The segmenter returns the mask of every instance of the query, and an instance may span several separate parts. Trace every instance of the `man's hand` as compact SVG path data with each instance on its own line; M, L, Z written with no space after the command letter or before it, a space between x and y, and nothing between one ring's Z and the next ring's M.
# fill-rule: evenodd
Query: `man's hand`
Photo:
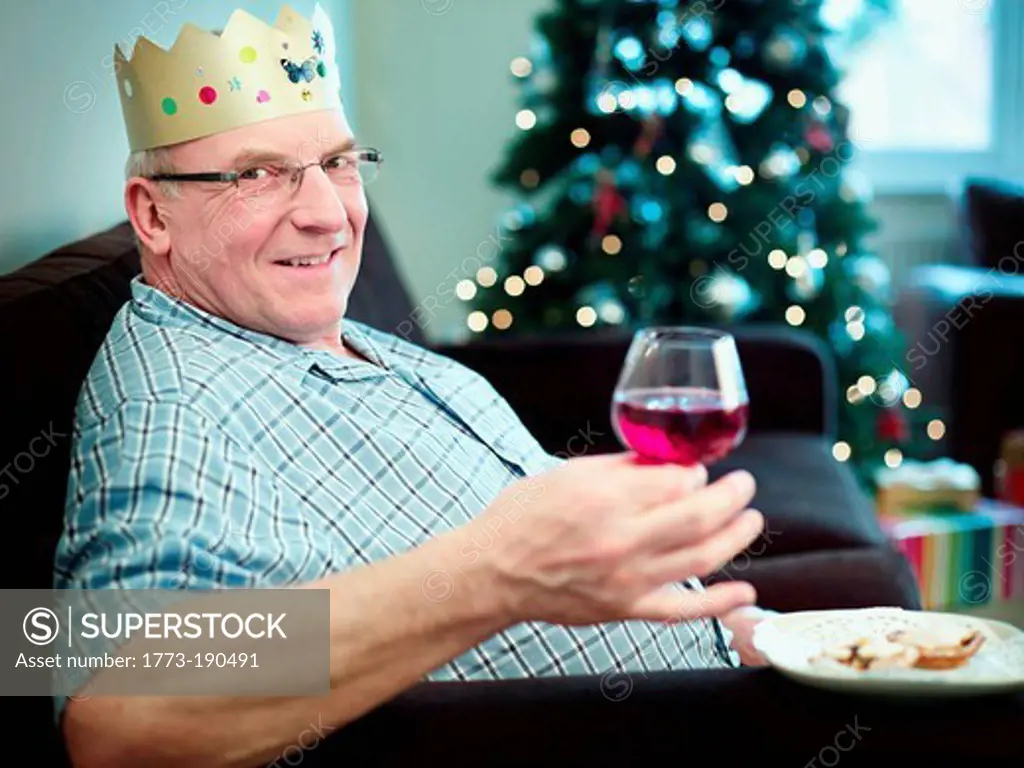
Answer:
M484 555L511 621L540 620L569 626L629 619L675 621L722 615L755 601L754 589L748 584L732 581L711 586L706 593L683 590L674 584L693 576L703 577L717 570L758 537L764 524L761 513L747 508L756 486L750 473L739 471L708 485L706 469L641 463L631 454L576 458L548 473L513 484L483 514L463 529L463 535L487 536L491 543ZM507 511L518 498L515 522L509 522ZM496 524L505 509L506 520L499 530Z
M756 606L746 606L737 609L722 617L722 622L733 634L731 646L740 656L742 664L746 666L767 666L768 662L755 648L752 641L755 628L762 621L772 616L778 616L778 612L761 608Z

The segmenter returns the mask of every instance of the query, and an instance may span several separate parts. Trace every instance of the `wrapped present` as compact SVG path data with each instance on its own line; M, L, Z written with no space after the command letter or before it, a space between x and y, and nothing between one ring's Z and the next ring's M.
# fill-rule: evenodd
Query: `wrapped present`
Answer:
M1002 440L1000 457L996 462L994 469L996 496L1003 501L1020 506L1024 506L1024 430L1016 430L1006 434Z
M1024 509L993 500L982 499L971 513L928 513L881 516L882 527L909 561L918 581L923 607L927 610L943 610L951 608L975 606L1010 600L1024 600Z
M926 462L907 460L895 468L883 467L875 474L875 482L877 491L876 504L879 514L888 515L923 512L936 513L963 513L971 511L981 498L981 480L979 474L969 465L945 459Z

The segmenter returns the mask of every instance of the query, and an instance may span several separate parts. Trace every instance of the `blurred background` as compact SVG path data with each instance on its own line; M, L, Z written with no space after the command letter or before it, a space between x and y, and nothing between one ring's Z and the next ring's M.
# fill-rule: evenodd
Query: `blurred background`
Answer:
M514 196L489 183L516 137L523 83L509 72L512 59L532 53L536 17L555 6L554 0L390 0L383 2L324 0L336 20L348 113L363 140L386 151L387 168L370 193L412 293L428 294L490 235ZM994 0L896 0L890 20L866 32L867 41L851 52L841 93L852 111L852 132L865 150L858 159L872 189L871 212L882 220L876 247L898 283L915 263L959 259L952 194L966 174L998 174L1013 178L1024 163L1024 150L1018 150L1021 119L1017 3ZM273 1L117 0L101 4L51 1L13 5L2 30L5 69L15 73L47 48L46 63L32 78L9 78L6 117L0 126L6 168L18 185L0 211L0 270L10 271L57 246L114 224L122 218L121 169L127 151L113 79L111 52L115 41L129 47L141 33L168 47L185 19L207 27L221 26L236 5L271 20L280 5ZM434 339L465 334L466 305L455 301L442 307L425 331ZM831 0L823 4L826 19L840 26L866 4L861 0ZM777 0L707 0L707 18L732 12L732 6L755 8ZM686 4L663 3L683 17ZM293 7L307 13L313 4L295 0Z
M838 419L832 454L867 478L912 459L954 458L976 467L988 493L995 493L1009 432L1024 420L1014 389L1024 369L1013 344L1018 266L1016 224L1022 199L1014 184L1024 173L1024 39L1024 4L1006 0L323 0L338 35L346 109L361 142L382 149L387 162L368 192L374 216L413 308L396 328L434 343L463 343L478 338L621 332L655 322L780 325L814 334L833 358ZM10 74L33 68L32 76L9 76L0 140L9 183L0 212L0 273L11 273L49 252L123 222L122 170L127 151L112 69L112 45L130 48L140 34L169 47L185 19L207 28L221 27L236 5L270 20L280 6L269 0L113 0L101 4L47 0L9 8L1 55ZM296 11L310 13L313 2L294 0Z

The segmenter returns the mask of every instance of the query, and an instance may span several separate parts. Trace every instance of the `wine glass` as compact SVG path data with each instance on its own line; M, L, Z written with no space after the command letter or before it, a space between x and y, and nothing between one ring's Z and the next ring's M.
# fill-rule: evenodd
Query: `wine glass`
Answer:
M747 431L749 400L734 337L726 332L698 327L651 327L637 331L631 343L613 396L612 422L620 442L647 460L685 465L712 464L719 461L742 443Z

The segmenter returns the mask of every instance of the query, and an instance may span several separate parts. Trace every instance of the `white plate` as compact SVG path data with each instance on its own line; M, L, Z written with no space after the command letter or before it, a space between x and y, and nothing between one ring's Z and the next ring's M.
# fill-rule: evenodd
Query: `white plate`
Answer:
M769 663L781 673L804 684L848 693L921 696L951 696L988 694L1024 690L1024 633L1007 623L953 614L905 610L897 608L871 608L863 609L788 613L769 618L757 625L752 642ZM981 630L986 642L962 668L950 670L901 669L857 671L838 664L826 666L809 663L810 659L824 647L863 637L881 637L894 630L932 627L937 625Z

